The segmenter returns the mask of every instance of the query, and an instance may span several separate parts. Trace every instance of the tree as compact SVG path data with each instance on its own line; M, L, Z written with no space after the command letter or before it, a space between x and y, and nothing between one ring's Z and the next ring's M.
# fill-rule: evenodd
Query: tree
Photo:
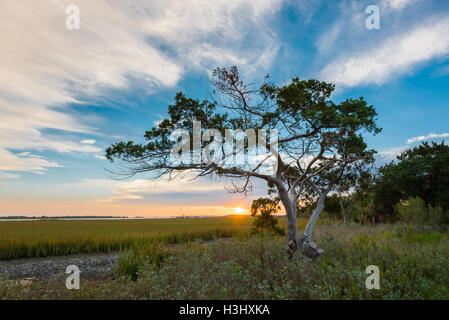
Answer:
M264 198L260 198L253 201L251 208L251 215L257 218L253 221L252 233L261 233L264 231L273 232L271 233L277 234L284 235L284 230L278 226L278 221L273 215L281 209L279 205L279 199Z
M354 191L351 195L351 204L350 211L351 219L363 224L369 220L373 225L378 219L383 217L387 219L389 216L384 214L380 211L376 209L377 204L374 200L374 194L373 190L374 186L375 176L372 172L373 167L370 167L369 169L361 171L355 182Z
M297 203L306 186L313 177L371 155L363 139L362 133L380 133L375 120L377 113L363 98L346 100L338 104L330 100L335 85L315 80L302 80L295 78L289 83L280 87L268 81L268 74L260 87L244 83L236 66L229 68L216 68L213 73L214 101L192 99L179 92L176 96L174 104L168 107L168 117L145 134L146 143L122 142L114 144L106 150L106 158L118 162L119 173L129 176L144 172L153 172L152 178L165 177L169 179L184 172L195 172L196 177L214 175L228 178L232 191L245 193L251 190L254 178L265 180L275 190L286 212L288 249L294 252L308 244L312 240L308 237L300 239L297 228ZM259 133L256 158L251 146L246 151L239 147L242 141L253 147L255 138L250 133L255 131ZM238 157L257 159L256 163L236 161ZM269 140L269 148L263 143ZM223 134L226 138L223 145Z
M432 142L431 144L424 142L420 145L402 152L397 158L398 162L392 162L379 169L379 176L375 184L375 201L381 209L393 215L395 205L401 200L406 200L411 197L419 197L424 200L426 206L441 207L446 210L449 210L449 146L443 142L439 143Z

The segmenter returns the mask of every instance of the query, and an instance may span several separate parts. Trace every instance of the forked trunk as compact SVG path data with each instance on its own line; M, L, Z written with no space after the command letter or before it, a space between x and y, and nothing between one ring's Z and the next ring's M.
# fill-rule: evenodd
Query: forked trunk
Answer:
M314 261L317 257L323 253L324 251L317 246L315 242L311 241L313 229L320 214L324 207L324 201L328 192L323 192L320 196L317 206L314 210L312 215L309 220L304 233L301 237L298 236L297 223L296 204L295 197L290 197L287 192L279 192L281 200L286 211L287 221L287 252L291 260L296 250L300 250L302 254L310 258Z

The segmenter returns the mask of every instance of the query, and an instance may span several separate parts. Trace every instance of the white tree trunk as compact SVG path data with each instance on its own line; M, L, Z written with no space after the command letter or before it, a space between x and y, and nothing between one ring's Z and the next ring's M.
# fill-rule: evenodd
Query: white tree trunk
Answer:
M325 251L319 249L317 245L312 240L311 242L313 229L324 207L324 201L328 193L328 191L321 193L317 206L314 210L312 215L306 227L305 233L300 237L298 237L296 204L296 197L293 195L289 195L287 191L279 191L280 198L286 211L287 223L287 244L288 242L287 251L291 259L295 251L299 250L306 256L314 260Z
M288 243L287 251L290 257L293 257L294 252L298 249L298 238L297 223L297 219L296 204L295 197L290 197L288 193L283 190L279 190L280 199L286 211L287 225L287 245Z
M324 207L324 202L326 198L329 191L324 192L320 193L320 197L318 201L317 206L313 211L312 215L307 223L305 231L303 235L299 238L298 242L302 253L314 261L318 256L325 252L321 249L320 249L315 242L312 241L312 235L314 227Z
M328 192L327 191L320 194L319 200L317 204L317 206L313 211L313 213L308 222L304 233L308 241L312 241L312 235L313 229L318 219L320 214L322 211L324 207L324 202L327 196Z

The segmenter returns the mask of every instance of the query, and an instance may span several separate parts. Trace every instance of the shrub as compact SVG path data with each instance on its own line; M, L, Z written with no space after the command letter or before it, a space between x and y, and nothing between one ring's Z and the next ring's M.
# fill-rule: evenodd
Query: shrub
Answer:
M398 215L400 220L407 223L414 225L427 225L437 229L444 230L447 228L447 213L440 207L433 208L432 206L426 206L425 201L418 197L412 197L405 201L401 201L395 206L395 210Z
M290 262L283 250L285 243L279 239L254 237L250 240L225 242L218 242L212 247L192 247L170 258L161 268L145 267L137 283L147 299L304 299L449 299L449 276L447 271L446 262L449 257L446 242L432 243L414 243L415 250L411 251L406 242L398 242L399 238L392 236L385 242L377 240L377 235L361 233L348 242L342 241L331 235L324 236L319 240L326 252L321 259L314 263L299 254ZM381 279L380 290L367 290L365 286L366 275L365 270L368 265L379 266Z
M251 230L251 234L261 234L265 232L273 233L279 235L285 235L285 230L278 226L278 220L272 215L281 209L278 204L279 200L275 199L265 198L260 198L253 201L251 209L251 215L256 217L253 223Z
M425 203L421 198L417 197L411 197L406 201L402 201L395 205L395 210L399 217L399 220L411 224L416 225L421 224L425 224L428 217L427 207L426 207Z
M146 243L129 249L120 253L118 263L115 272L120 276L130 277L129 278L134 281L138 279L141 269L144 264L149 264L157 268L159 268L173 252L162 246L158 244L152 243Z

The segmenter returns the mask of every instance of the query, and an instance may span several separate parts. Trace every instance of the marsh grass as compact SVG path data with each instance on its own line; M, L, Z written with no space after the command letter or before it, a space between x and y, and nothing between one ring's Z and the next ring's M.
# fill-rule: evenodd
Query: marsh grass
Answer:
M245 237L251 228L254 218L249 216L229 216L216 218L176 219L128 220L60 221L56 220L42 221L0 221L0 260L66 255L84 253L100 253L125 250L156 243L177 244L199 240L207 241L217 238L226 238L240 236ZM306 219L298 219L298 227L304 228ZM278 218L280 227L285 229L285 218ZM324 225L333 224L331 220L324 219L318 223Z
M231 237L241 233L245 233L250 229L253 219L249 217L239 217L232 216L221 218L189 219L128 220L60 221L0 221L0 260L66 255L84 253L94 253L118 251L151 243L177 244L192 241L196 239L209 240L219 237Z
M196 239L206 240L211 240L217 238L222 238L233 237L240 233L244 234L246 231L230 229L228 230L222 229L212 230L154 235L142 235L115 237L94 237L88 236L69 239L45 238L34 240L21 240L17 239L11 240L3 240L0 244L0 260L4 260L24 258L56 256L85 253L99 253L117 251L121 251L138 247L144 247L148 245L160 243L167 244L178 244L192 241Z
M402 225L363 226L353 225L349 226L328 224L318 226L314 235L315 239L326 252L314 263L297 253L291 262L285 252L285 241L284 237L239 235L231 240L216 239L206 243L196 240L175 245L157 244L135 247L124 255L114 278L100 281L83 280L81 290L70 291L63 288L64 280L41 281L25 288L15 283L0 281L0 297L6 299L150 299L358 299L449 299L449 233L426 233L421 230ZM364 282L368 276L365 272L367 265L377 265L380 270L380 290L367 290Z

